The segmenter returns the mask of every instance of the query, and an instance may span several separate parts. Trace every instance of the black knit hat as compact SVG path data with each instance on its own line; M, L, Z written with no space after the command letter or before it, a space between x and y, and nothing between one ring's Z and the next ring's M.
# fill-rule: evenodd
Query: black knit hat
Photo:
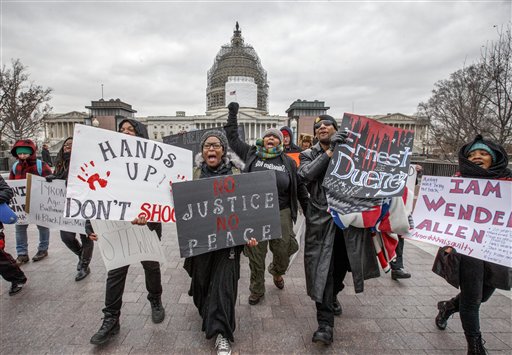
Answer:
M313 126L313 135L316 135L316 131L315 126L316 124L322 121L328 121L332 122L333 126L334 126L335 130L338 130L337 122L336 121L332 116L328 115L321 115L316 118L315 118Z
M224 132L223 132L219 130L213 129L208 131L203 134L200 141L201 145L201 149L203 149L204 144L206 140L210 137L215 137L219 139L224 151L224 155L226 154L228 147L228 142Z

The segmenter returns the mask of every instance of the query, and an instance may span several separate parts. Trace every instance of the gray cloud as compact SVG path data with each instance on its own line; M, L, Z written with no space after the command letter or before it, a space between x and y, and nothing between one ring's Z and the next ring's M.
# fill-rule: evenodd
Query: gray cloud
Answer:
M133 105L140 115L164 115L183 109L189 114L202 114L205 110L206 74L221 46L229 42L235 21L239 21L245 41L254 47L267 71L270 84L270 114L282 114L295 99L316 99L326 101L332 115L339 117L346 111L367 114L394 112L414 113L419 102L428 99L434 83L477 59L483 44L497 37L494 25L500 26L510 20L511 2L377 2L357 4L340 2L272 3L197 2L193 3L159 2L58 2L4 3L2 15L2 62L7 65L11 58L19 58L28 66L33 80L39 84L54 88L52 103L55 112L85 111L84 107L101 96L101 84L104 84L105 98L119 98Z

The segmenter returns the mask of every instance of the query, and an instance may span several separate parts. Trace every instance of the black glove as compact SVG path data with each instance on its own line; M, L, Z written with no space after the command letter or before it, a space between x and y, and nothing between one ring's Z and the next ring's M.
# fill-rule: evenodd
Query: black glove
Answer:
M54 175L49 175L45 177L46 181L51 183L55 178L56 180L56 176Z
M236 120L239 108L239 104L235 102L231 102L228 106L229 113L228 115L228 119L232 119Z
M331 138L331 140L329 149L333 152L336 146L336 145L345 143L348 133L347 131L337 131Z

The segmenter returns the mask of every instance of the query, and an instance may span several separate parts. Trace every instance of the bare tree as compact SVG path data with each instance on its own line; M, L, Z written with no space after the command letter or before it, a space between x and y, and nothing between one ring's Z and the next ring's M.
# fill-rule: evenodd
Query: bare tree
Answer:
M42 117L51 111L51 107L48 103L51 97L52 88L44 88L29 81L29 76L26 72L27 67L24 66L18 58L12 61L12 68L7 69L5 66L0 70L0 134L5 137L15 140L33 137L37 130L40 126Z
M512 145L512 40L511 25L509 24L505 31L498 29L498 39L485 46L481 56L480 63L484 74L489 83L489 87L479 93L489 102L489 109L487 113L489 118L489 123L492 127L492 137L499 143L503 145L508 143Z
M433 143L443 152L445 156L450 157L469 138L479 133L485 134L489 133L488 112L488 100L480 94L488 89L489 83L479 65L472 65L452 73L449 79L437 81L429 101L420 103L418 107L419 115L425 117L430 121Z

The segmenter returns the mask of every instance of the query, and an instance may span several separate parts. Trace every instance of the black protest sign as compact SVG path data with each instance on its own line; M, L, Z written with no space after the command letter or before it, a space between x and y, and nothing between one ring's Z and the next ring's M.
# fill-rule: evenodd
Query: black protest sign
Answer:
M340 197L382 198L402 195L403 189L406 185L413 144L414 131L402 129L383 124L369 118L345 113L340 130L347 130L349 134L346 142L337 146L324 179L323 185L333 194Z
M281 238L281 229L278 197L276 179L274 170L237 175L229 175L177 183L173 185L173 195L175 208L177 231L181 257L189 257L220 249L246 244L252 237L259 241Z
M204 133L210 131L215 130L224 132L223 127L215 127L213 128L204 129L200 130L196 130L180 134L171 135L163 137L163 143L186 149L193 151L193 158L197 153L201 152L200 140ZM243 126L239 124L238 129L239 136L242 141L245 141L245 135Z

